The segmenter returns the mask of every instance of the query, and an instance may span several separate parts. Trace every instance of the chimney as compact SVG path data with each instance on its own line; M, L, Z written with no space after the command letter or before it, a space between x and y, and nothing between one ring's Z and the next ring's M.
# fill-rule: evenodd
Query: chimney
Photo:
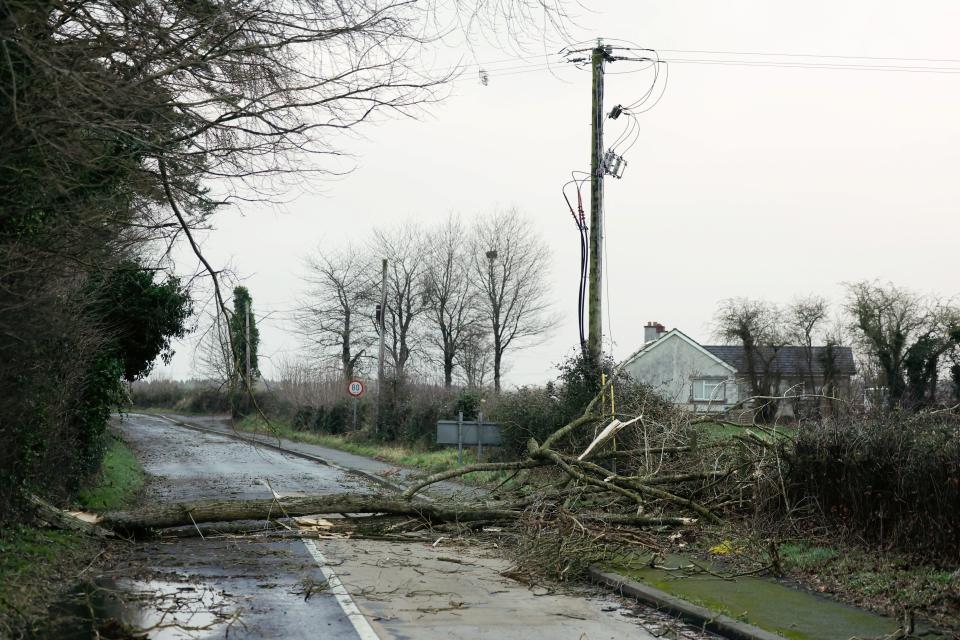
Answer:
M646 324L644 328L644 341L646 345L657 340L666 332L664 325L655 321L651 321Z

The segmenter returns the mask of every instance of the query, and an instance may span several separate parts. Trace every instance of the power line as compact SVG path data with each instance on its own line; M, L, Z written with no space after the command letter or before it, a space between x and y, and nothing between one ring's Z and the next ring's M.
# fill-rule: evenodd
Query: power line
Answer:
M673 58L663 58L664 62L679 64L696 64L726 66L762 67L783 68L814 69L859 71L948 74L955 74L960 73L960 68L886 65L854 65L826 63L799 63L776 61L764 61L708 59Z
M843 55L765 52L756 52L748 51L744 52L732 51L700 50L690 50L656 49L661 52L706 55L728 55L776 57L799 58L817 58L826 59L859 60L891 61L898 62L920 62L931 63L960 64L960 59L923 58Z
M608 71L610 75L642 73L653 68L655 74L659 72L660 62L707 65L814 69L946 74L960 73L960 59L945 58L839 55L720 50L651 49L638 47L623 47L622 49L650 53L649 57L630 59L651 63L642 68L620 71ZM552 61L553 55L545 59L507 66L502 65L520 61L515 58L475 62L444 69L451 70L473 68L485 71L492 76L504 76L563 68L558 65L559 59ZM885 62L881 64L833 62L833 61L859 61ZM724 58L712 58L703 56L728 56ZM677 55L661 56L657 52ZM702 57L685 57L689 54ZM737 60L736 55L745 58Z

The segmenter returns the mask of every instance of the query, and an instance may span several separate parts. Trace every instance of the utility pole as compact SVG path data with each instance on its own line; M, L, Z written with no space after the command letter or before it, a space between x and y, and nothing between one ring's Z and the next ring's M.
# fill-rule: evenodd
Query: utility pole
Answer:
M380 333L378 361L377 406L377 418L375 427L375 431L380 431L384 402L383 386L384 381L385 337L385 323L387 292L387 270L388 263L387 259L382 259L382 266L381 302L379 316L379 329Z
M251 404L252 397L251 356L250 331L250 319L251 303L248 298L245 307L245 371L246 391L243 404L248 412Z
M250 328L250 321L251 303L248 299L246 303L245 326L245 349L246 381L248 393L252 393L251 359Z
M603 182L605 170L603 156L603 125L605 116L603 109L604 77L604 62L610 58L610 49L598 38L597 45L591 52L592 84L591 159L591 174L590 179L591 197L589 242L588 352L595 366L599 366L602 353L602 254L603 232Z

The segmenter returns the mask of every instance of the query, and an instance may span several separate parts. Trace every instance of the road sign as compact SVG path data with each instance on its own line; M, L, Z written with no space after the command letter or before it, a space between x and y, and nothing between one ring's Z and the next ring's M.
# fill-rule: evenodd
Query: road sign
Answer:
M347 386L347 390L348 394L358 399L365 391L365 387L362 381L358 380L351 380Z

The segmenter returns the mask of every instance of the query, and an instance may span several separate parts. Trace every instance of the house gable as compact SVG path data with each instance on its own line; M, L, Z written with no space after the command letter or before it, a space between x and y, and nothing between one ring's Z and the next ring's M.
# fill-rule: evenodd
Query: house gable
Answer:
M681 340L704 356L727 369L733 374L737 374L737 369L729 363L706 349L694 340L676 328L669 331L658 339L646 345L627 360L624 364L624 368L629 370L632 364L637 362L656 349L665 345L669 339L674 338Z
M635 380L649 385L665 398L675 403L686 405L695 410L701 405L710 406L714 410L737 401L736 369L708 351L681 331L674 329L647 345L624 363L623 370ZM707 387L715 388L720 383L720 393L716 400L699 401Z

